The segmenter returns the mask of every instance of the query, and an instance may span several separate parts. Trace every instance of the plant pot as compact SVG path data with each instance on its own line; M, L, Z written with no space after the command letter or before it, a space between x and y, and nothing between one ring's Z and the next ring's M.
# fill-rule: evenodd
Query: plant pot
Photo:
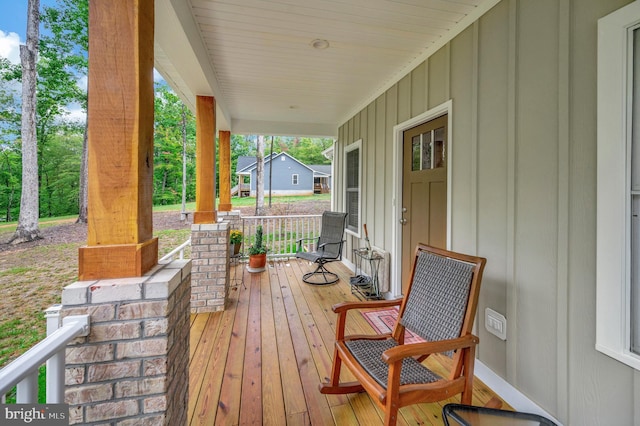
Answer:
M239 243L230 243L229 248L229 255L232 256L238 255L240 251L240 248L241 244Z
M265 270L266 260L266 254L249 255L249 261L247 269L250 272L261 272Z

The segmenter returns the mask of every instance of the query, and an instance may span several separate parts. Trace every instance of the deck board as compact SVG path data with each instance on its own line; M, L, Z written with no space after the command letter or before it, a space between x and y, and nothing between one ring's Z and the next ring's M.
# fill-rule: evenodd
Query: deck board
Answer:
M243 277L244 285L233 286L225 312L192 315L190 336L189 425L237 425L241 424L290 425L382 425L384 416L367 394L325 395L319 393L318 384L330 375L336 317L330 306L343 301L357 299L351 293L348 283L350 270L339 262L328 266L340 276L338 284L326 286L312 286L302 282L301 277L311 267L305 262L289 260L270 263L266 271L259 274L248 274L239 264L238 275ZM448 402L460 402L458 397L435 404L419 404L401 409L398 424L442 425L441 407ZM496 395L476 378L474 382L473 404L509 407ZM361 314L352 312L347 319L347 333L372 333L373 329ZM436 357L428 362L437 370L447 366L447 357ZM343 368L343 380L352 380L347 370Z

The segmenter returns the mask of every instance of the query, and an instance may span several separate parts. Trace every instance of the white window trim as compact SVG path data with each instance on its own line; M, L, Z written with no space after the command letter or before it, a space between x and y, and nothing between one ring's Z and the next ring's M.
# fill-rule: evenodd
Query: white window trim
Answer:
M640 356L631 352L630 263L630 215L629 188L631 127L632 97L630 89L631 73L630 53L631 29L640 25L640 2L634 2L603 18L598 21L598 70L597 189L597 235L596 312L596 350L640 371Z
M292 185L299 185L299 175L297 174L292 174Z
M363 196L362 191L362 160L363 156L362 147L362 138L345 147L344 152L343 171L345 178L343 198L343 203L347 212L348 210L346 203L347 201L347 184L346 180L347 174L347 154L354 150L359 149L358 158L358 220L357 232L346 227L345 232L358 238L361 238L360 231L363 216L362 207L362 200Z

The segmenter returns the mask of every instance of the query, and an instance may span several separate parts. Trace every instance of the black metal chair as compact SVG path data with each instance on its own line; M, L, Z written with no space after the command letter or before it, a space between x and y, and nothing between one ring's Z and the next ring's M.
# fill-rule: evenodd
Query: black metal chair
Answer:
M310 284L321 285L331 284L337 282L339 278L337 274L331 272L326 269L325 264L331 262L341 260L344 241L343 236L346 224L347 213L326 211L322 214L321 231L319 238L304 238L297 241L297 249L296 258L304 259L317 264L316 269L303 275L303 281ZM316 241L314 251L305 251L305 242Z

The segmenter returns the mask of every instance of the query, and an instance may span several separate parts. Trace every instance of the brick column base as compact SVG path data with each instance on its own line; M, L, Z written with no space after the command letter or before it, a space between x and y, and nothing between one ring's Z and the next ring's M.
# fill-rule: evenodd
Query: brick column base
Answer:
M218 219L224 222L228 222L231 230L237 229L242 231L242 222L241 213L238 209L233 211L218 211Z
M229 240L230 228L229 223L223 222L208 224L196 224L192 225L191 245L192 249L191 254L193 265L191 295L191 313L202 313L220 311L225 309L229 291Z
M149 425L182 425L187 423L189 368L189 346L191 261L181 260L158 266L142 277L77 282L64 288L62 295L62 316L90 314L91 327L89 336L77 339L68 346L66 352L65 402L70 404L70 425L108 424L120 426Z

